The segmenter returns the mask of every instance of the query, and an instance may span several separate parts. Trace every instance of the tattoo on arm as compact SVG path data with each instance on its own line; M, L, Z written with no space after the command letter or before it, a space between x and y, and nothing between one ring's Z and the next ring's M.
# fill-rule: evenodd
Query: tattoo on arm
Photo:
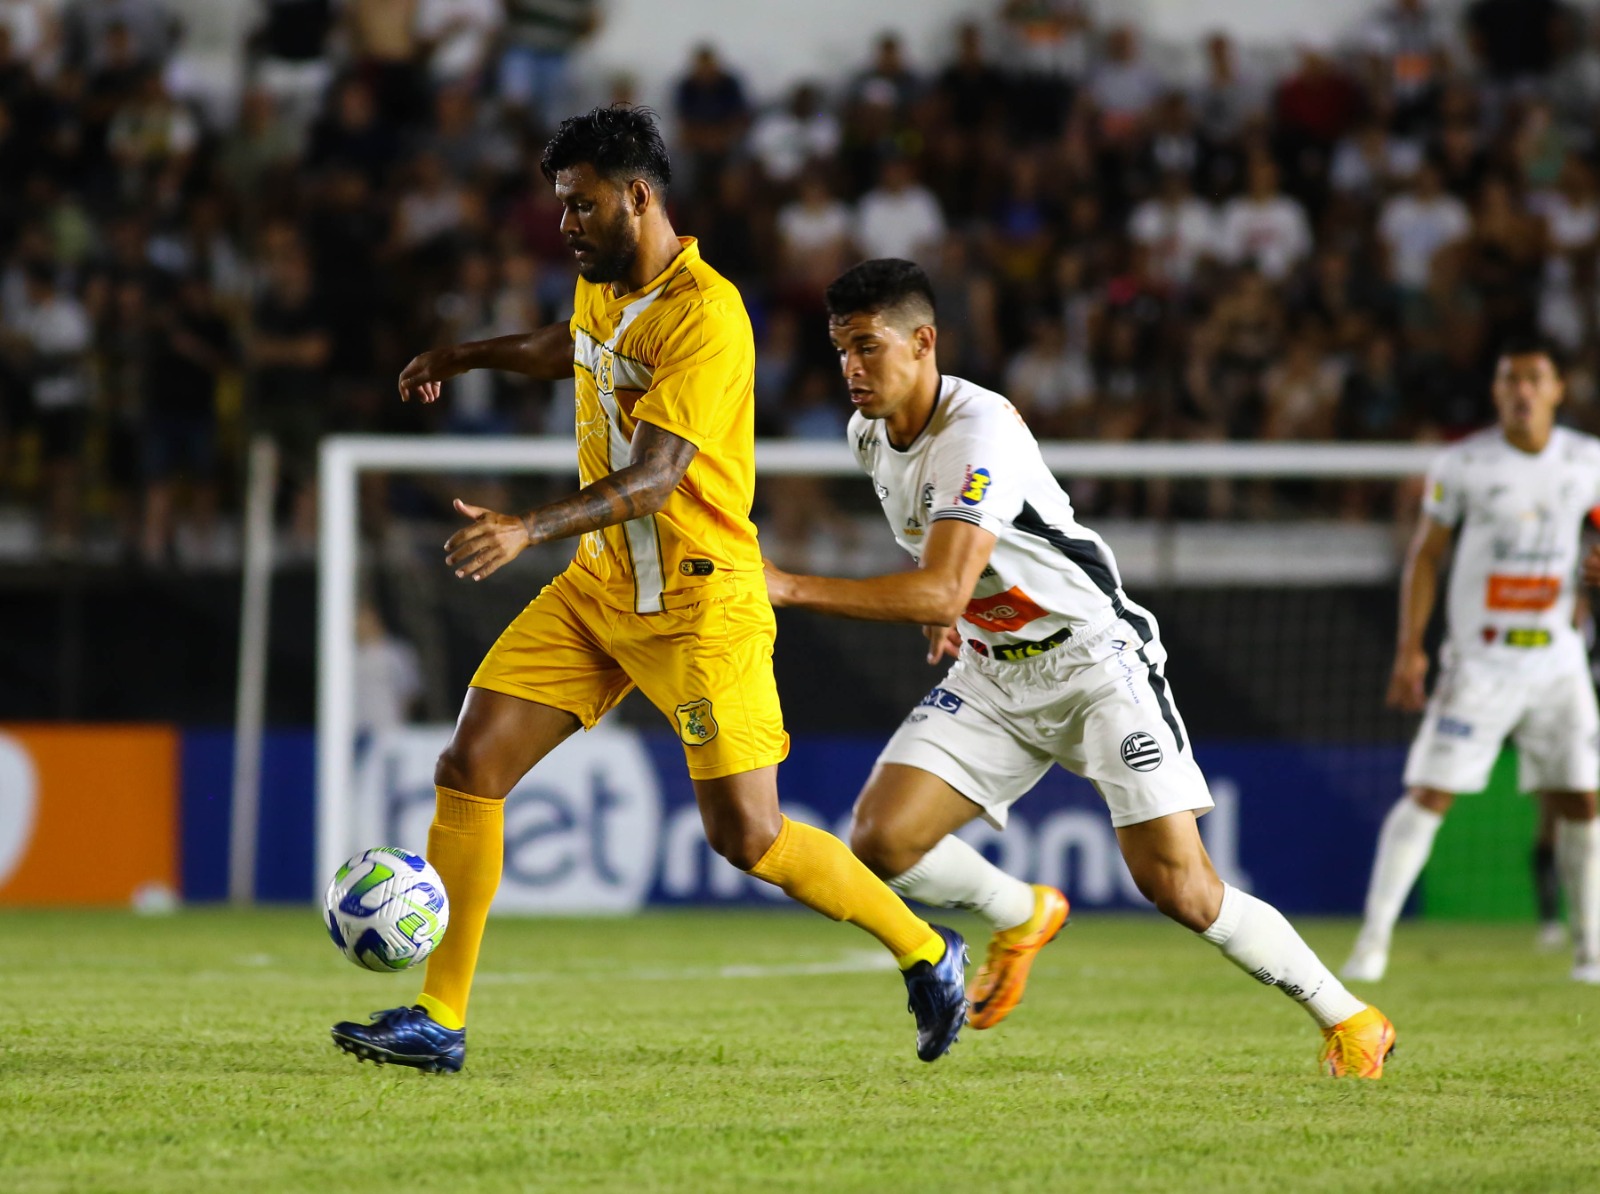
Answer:
M683 477L697 451L695 444L643 421L637 427L632 443L630 464L568 497L546 505L521 517L531 542L542 542L578 535L654 513Z

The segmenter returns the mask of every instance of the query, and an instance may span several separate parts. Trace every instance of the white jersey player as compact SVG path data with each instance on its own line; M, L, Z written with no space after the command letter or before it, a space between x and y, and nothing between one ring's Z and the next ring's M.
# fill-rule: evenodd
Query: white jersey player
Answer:
M1090 779L1107 801L1124 857L1139 888L1163 913L1203 936L1259 981L1278 987L1306 1008L1323 1030L1325 1072L1378 1078L1395 1038L1390 1021L1344 989L1275 908L1220 881L1203 847L1196 818L1213 805L1164 675L1165 656L1154 617L1125 596L1113 556L1101 538L1077 523L1068 497L1049 472L1026 425L1003 396L938 372L933 298L927 275L909 261L875 260L856 266L828 287L829 326L856 412L848 432L898 540L919 563L916 570L857 580L792 575L767 566L772 602L853 618L921 624L930 638L930 663L952 654L957 662L892 736L857 803L851 846L901 894L928 904L972 909L991 923L995 937L969 991L969 1024L988 1029L1016 1007L1034 957L1066 921L1066 899L1054 889L1030 886L996 868L954 833L979 815L1003 827L1009 807L1055 763Z
M1564 387L1552 355L1538 345L1510 345L1499 357L1493 387L1500 422L1444 451L1428 480L1421 521L1406 562L1402 586L1399 638L1388 700L1399 709L1426 711L1405 768L1406 794L1387 815L1379 837L1361 933L1343 975L1350 980L1376 981L1384 976L1395 921L1430 852L1435 833L1457 794L1480 792L1506 739L1517 745L1521 790L1541 793L1556 817L1556 864L1566 890L1575 952L1573 979L1600 984L1600 836L1595 789L1600 783L1600 717L1582 638L1574 624L1583 524L1600 502L1600 440L1553 425ZM1423 701L1428 662L1422 641L1436 601L1439 572L1453 537L1456 541L1447 597L1447 634L1434 693Z

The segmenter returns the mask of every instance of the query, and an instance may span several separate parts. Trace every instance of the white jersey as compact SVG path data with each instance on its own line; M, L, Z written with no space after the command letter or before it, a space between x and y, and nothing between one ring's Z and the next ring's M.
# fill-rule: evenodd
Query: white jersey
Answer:
M1441 454L1428 478L1423 512L1442 525L1459 528L1447 596L1448 650L1455 659L1475 659L1517 671L1586 666L1581 635L1572 625L1584 521L1600 503L1600 440L1558 426L1542 453L1529 454L1510 445L1498 427L1473 435Z
M969 649L985 657L1006 661L1038 655L1074 638L1083 641L1121 617L1148 642L1152 636L1149 615L1124 596L1115 560L1101 537L1076 522L1070 500L1044 463L1036 441L1016 410L1003 396L958 378L944 375L931 419L913 443L903 451L891 446L880 424L857 413L849 423L849 441L872 481L897 541L919 562L932 522L954 518L978 525L998 537L993 553L957 626Z

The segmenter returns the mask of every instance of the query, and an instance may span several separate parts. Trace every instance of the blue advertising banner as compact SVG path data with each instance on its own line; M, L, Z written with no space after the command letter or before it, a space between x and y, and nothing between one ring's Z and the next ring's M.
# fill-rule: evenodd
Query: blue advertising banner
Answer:
M497 910L540 914L627 913L647 904L719 904L782 901L782 894L715 857L705 843L679 740L671 735L605 727L571 738L516 788L507 807L506 869ZM1404 746L1315 746L1215 741L1196 748L1218 806L1200 822L1209 849L1222 875L1291 913L1352 914L1359 911L1379 822L1398 793ZM1123 866L1103 802L1088 783L1057 768L1015 806L1005 832L976 821L962 835L1004 868L1031 881L1058 885L1084 910L1147 908ZM314 758L310 730L269 732L266 745L257 895L264 900L303 901L319 892L324 878L311 874ZM359 844L424 848L433 806L432 769L449 727L412 727L380 737L363 748L354 803ZM185 899L225 898L232 735L220 729L183 734L181 872ZM788 815L845 835L852 804L882 745L876 736L798 738L779 776Z

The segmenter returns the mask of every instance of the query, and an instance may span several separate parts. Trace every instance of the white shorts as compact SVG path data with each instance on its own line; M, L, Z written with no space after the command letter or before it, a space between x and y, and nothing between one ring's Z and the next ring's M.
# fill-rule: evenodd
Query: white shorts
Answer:
M1092 782L1108 805L1114 827L1136 824L1186 810L1208 811L1214 805L1161 671L1167 656L1152 628L1147 642L1125 622L1117 621L1085 642L1069 642L1045 654L1014 662L995 662L965 650L944 679L905 719L877 761L911 766L935 774L978 805L988 822L1003 828L1010 807L1056 763Z
M1551 673L1517 674L1471 659L1446 661L1408 756L1404 778L1407 787L1424 787L1457 794L1482 792L1505 740L1510 738L1518 749L1520 787L1524 791L1591 791L1600 785L1600 712L1593 683L1582 661Z

